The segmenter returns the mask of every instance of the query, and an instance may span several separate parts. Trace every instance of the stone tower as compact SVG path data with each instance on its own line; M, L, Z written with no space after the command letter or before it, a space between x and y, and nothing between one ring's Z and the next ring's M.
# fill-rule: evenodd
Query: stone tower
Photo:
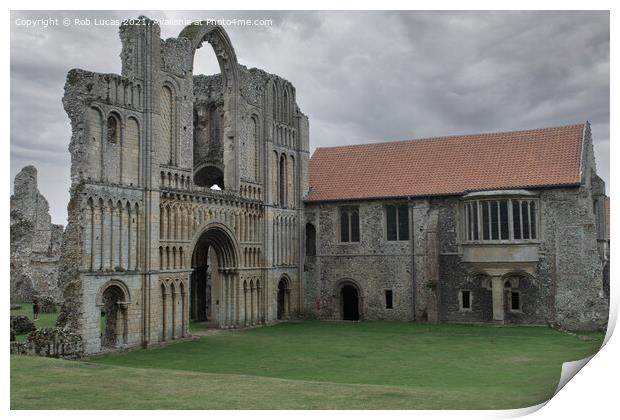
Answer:
M65 302L59 325L81 334L87 355L108 348L148 346L186 336L190 319L207 320L225 329L272 322L299 312L303 305L301 246L302 195L308 190L308 120L296 104L295 88L286 80L255 68L249 69L239 64L229 37L221 27L204 23L186 27L177 38L161 40L159 26L144 16L120 27L122 74L101 74L74 68L68 73L63 104L71 122L71 184L67 237L60 261ZM222 73L207 76L193 74L194 53L207 42L211 44Z
M62 300L62 291L58 286L58 263L63 233L63 225L51 224L51 219L48 202L38 189L37 170L34 166L26 166L16 175L14 183L14 193L10 198L11 240L11 268L10 273L11 295L11 303L28 302L37 297L48 297L57 302Z

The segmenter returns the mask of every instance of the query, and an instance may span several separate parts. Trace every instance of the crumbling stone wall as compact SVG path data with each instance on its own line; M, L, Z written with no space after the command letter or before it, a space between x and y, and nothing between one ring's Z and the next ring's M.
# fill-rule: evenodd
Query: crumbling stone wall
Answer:
M64 329L54 328L43 328L32 332L28 335L28 339L26 343L12 341L10 344L10 353L13 354L71 359L81 358L84 354L84 350L82 340L80 336Z
M34 297L48 297L57 302L62 302L62 290L58 284L58 268L63 235L63 226L51 223L48 202L39 191L37 185L37 169L33 166L26 166L16 175L14 183L14 193L11 197L10 226L11 238L10 273L11 303L32 301Z
M289 314L299 314L303 295L299 262L301 233L302 195L307 187L308 119L297 107L294 86L280 77L240 65L227 34L221 27L205 23L186 27L177 38L162 40L159 25L143 16L120 27L122 75L74 69L68 72L63 104L71 123L71 185L67 228L60 261L65 301L57 325L82 337L85 354L100 352L103 344L111 348L149 346L188 335L188 327L194 251L206 245L217 255L221 271L215 277L220 295L214 298L221 327L231 328L275 321L277 312L277 282L284 277L291 288ZM102 344L100 323L106 292L111 287L118 288L117 303L120 313L112 334ZM194 53L205 44L211 46L220 64L220 75L193 75ZM210 190L214 180L224 191Z

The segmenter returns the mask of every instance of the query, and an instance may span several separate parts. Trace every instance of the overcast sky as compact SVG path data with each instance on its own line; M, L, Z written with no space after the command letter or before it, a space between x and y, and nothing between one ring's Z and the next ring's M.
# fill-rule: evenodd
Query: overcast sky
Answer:
M258 67L286 78L296 87L298 104L310 120L311 153L316 147L437 136L547 127L591 121L598 169L609 188L609 161L610 29L608 12L191 12L88 12L12 12L11 38L11 180L24 165L33 164L39 169L39 188L49 201L53 222L66 224L66 207L68 200L70 157L67 149L72 132L61 102L66 74L71 68L120 73L120 45L117 26L94 26L94 18L129 18L144 14L152 18L272 18L273 26L254 27L226 26L241 65ZM197 52L195 74L219 72L212 50L206 47ZM17 18L32 18L59 17L61 26L35 29L16 25ZM62 27L64 18L91 18L91 25ZM182 26L162 26L162 38L177 36Z

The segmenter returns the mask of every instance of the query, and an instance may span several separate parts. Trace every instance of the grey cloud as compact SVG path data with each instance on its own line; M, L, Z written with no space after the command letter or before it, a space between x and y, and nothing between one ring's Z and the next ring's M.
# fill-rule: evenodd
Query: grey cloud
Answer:
M311 120L311 147L492 131L523 129L590 121L593 129L598 170L609 185L609 45L609 12L383 12L173 11L82 12L13 12L13 16L42 17L46 16L127 18L144 14L153 18L267 18L275 21L272 27L226 27L240 62L249 67L258 67L286 78L296 86L298 103ZM11 25L11 176L26 164L36 164L40 170L40 189L49 199L54 221L61 224L65 221L69 182L69 155L67 149L71 131L61 101L66 73L71 68L78 67L101 72L120 72L120 44L117 27L77 27L28 30ZM218 70L211 50L205 48L196 54L196 70L207 72ZM162 38L176 36L182 27L163 26Z

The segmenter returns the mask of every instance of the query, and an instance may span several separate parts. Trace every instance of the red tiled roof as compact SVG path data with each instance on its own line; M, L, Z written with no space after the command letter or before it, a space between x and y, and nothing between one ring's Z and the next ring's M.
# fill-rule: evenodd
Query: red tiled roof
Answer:
M581 178L581 162L582 146L585 124L521 131L458 136L323 148L316 148L309 165L311 191L306 201L327 201L394 197L462 194L469 191L552 186L580 184Z

